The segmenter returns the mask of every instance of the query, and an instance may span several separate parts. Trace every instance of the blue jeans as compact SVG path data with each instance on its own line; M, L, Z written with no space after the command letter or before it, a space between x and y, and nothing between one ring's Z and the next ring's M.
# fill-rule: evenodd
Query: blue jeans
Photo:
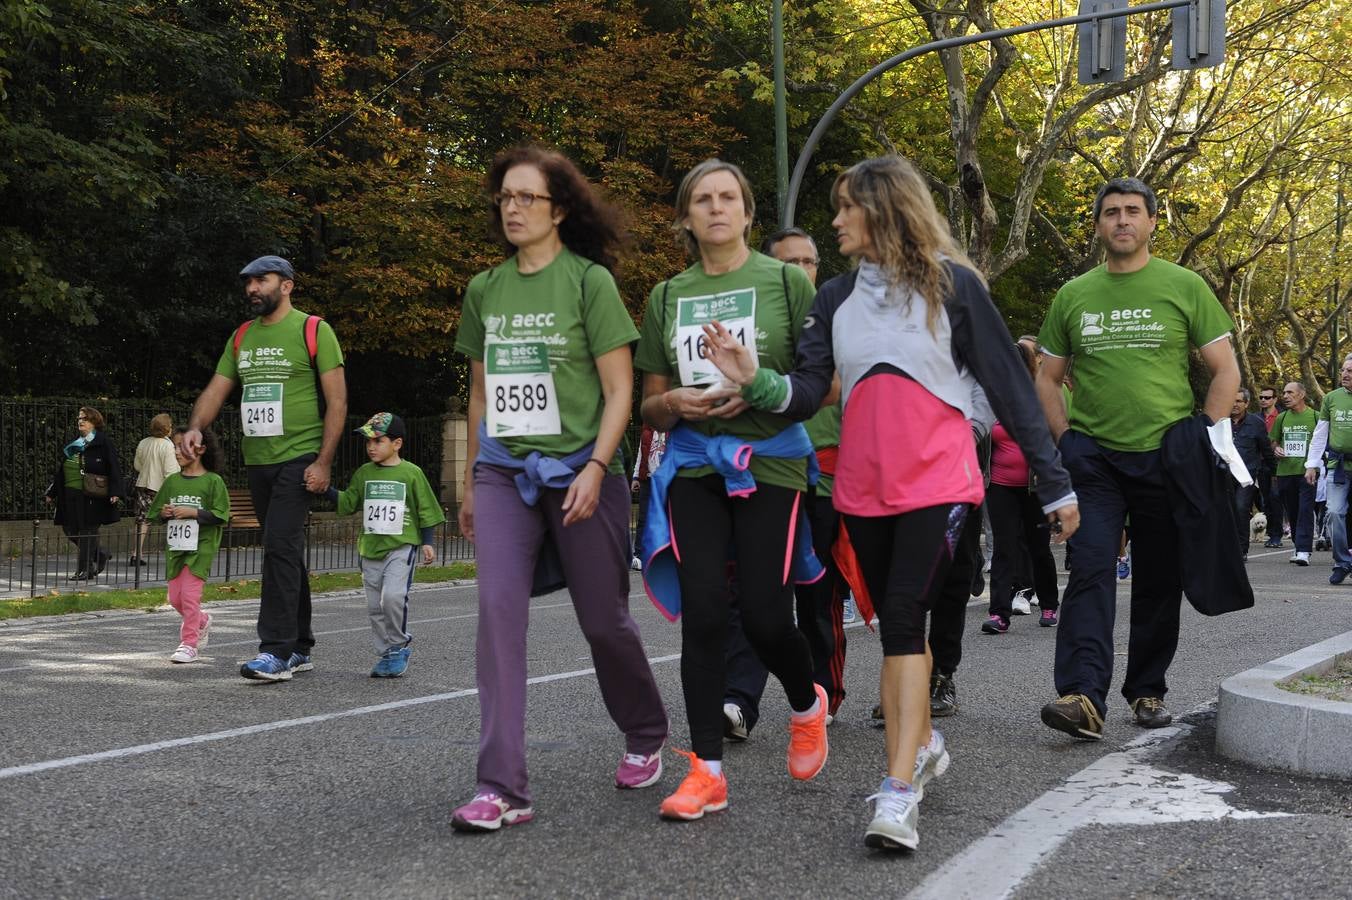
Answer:
M1352 472L1343 484L1335 483L1333 475L1329 477L1326 486L1326 517L1333 560L1333 567L1352 571L1352 555L1348 548L1346 517L1348 509L1349 489L1352 485Z
M1163 698L1167 692L1166 673L1177 648L1182 587L1177 532L1159 451L1129 452L1106 449L1089 436L1069 429L1057 445L1079 501L1081 525L1069 542L1076 558L1062 599L1056 646L1055 683L1058 695L1078 693L1088 696L1102 715L1105 711L1114 658L1113 630L1116 614L1116 563L1120 537L1129 513L1132 525L1133 576L1131 582L1131 617L1126 676L1121 692L1129 702L1145 696Z
M1307 483L1303 474L1278 476L1276 480L1278 492L1288 521L1291 527L1292 536L1296 551L1309 553L1312 547L1315 487ZM1344 509L1346 505L1346 495L1344 495Z

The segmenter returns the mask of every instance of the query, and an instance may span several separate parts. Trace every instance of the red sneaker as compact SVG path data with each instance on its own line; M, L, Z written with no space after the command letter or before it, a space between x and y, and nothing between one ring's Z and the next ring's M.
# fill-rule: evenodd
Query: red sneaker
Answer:
M791 717L789 726L790 738L787 759L789 773L796 779L809 780L818 774L824 766L828 755L828 744L826 726L828 699L824 688L818 684L814 684L818 702L818 712L809 719L803 720L796 716Z
M720 811L727 808L727 783L723 774L714 775L693 752L675 750L688 758L691 766L690 771L674 793L662 801L659 814L664 818L686 820L700 819L706 812Z

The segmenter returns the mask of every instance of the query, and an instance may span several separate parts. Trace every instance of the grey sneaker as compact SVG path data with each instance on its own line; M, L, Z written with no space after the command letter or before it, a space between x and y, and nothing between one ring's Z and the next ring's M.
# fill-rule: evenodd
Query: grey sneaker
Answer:
M897 790L900 782L892 778L885 778L878 792L866 798L874 803L874 816L866 830L865 843L869 848L890 850L903 849L915 850L918 846L918 805L921 797L913 790Z
M946 743L941 733L933 728L929 742L918 750L911 788L915 791L918 800L923 799L925 785L930 781L945 774L952 760L946 748Z

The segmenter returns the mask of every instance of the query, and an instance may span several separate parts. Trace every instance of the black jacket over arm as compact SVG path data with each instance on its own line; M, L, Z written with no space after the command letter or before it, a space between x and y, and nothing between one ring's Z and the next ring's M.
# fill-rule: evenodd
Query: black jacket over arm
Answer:
M56 502L55 523L59 524L86 525L116 523L120 518L117 505L106 498L82 497L83 505L78 519L71 518L74 511L66 509L66 493L63 489L65 455L59 451L51 485L46 494ZM113 444L104 432L96 432L94 438L84 449L84 473L107 476L109 480L109 497L125 498L125 485L118 455Z

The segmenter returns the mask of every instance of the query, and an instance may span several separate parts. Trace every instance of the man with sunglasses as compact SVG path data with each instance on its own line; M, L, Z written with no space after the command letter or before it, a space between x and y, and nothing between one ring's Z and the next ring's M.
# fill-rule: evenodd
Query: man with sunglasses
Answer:
M1283 515L1281 500L1276 494L1276 482L1271 471L1264 471L1261 475L1255 476L1258 488L1257 495L1267 521L1265 547L1280 548L1283 528ZM1270 432L1277 417L1282 412L1278 400L1278 390L1274 387L1262 387L1258 397L1260 410L1266 429Z

